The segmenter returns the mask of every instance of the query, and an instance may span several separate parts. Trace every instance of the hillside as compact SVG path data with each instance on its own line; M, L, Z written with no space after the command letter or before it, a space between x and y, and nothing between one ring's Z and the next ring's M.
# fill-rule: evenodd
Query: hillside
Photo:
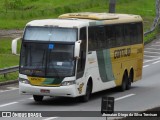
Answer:
M0 29L23 29L26 23L34 19L53 18L55 18L61 14L71 12L80 12L84 11L95 12L108 12L108 6L109 0L77 0L79 1L71 0L22 0L0 0ZM117 13L121 13L138 14L142 16L144 20L145 28L146 29L150 26L155 16L155 0L117 0L116 11Z

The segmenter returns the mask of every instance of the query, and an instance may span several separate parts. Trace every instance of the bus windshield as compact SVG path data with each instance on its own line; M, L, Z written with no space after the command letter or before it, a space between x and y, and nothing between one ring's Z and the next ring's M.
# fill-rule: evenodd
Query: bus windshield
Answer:
M33 27L28 27L25 29L24 40L33 41L55 41L60 42L58 41L65 42L63 41L68 42L75 42L77 39L77 29L75 28L68 28L52 27L35 27L31 26Z
M54 77L62 77L73 76L74 74L75 65L74 52L74 45L72 44L64 44L40 43L35 43L23 42L21 52L20 72L21 74L30 75L28 76Z

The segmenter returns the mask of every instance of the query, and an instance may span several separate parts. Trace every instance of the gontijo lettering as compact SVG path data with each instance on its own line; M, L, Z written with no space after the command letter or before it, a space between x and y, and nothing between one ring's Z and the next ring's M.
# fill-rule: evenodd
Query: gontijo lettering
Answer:
M130 56L131 52L131 48L122 48L124 49L119 49L114 51L114 59L117 59L118 58Z

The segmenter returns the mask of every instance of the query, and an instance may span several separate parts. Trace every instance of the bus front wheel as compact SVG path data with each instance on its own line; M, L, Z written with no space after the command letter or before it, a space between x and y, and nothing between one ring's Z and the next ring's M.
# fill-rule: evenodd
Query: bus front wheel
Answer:
M37 102L41 102L43 100L43 96L37 95L33 95L34 100Z
M89 99L91 95L92 89L92 85L90 81L89 80L86 87L86 91L85 95L80 97L80 101L83 102L87 102Z

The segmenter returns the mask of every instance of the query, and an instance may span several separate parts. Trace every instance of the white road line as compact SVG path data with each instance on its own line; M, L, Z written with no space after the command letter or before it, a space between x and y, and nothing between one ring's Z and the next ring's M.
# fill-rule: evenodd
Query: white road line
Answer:
M142 63L150 62L158 60L160 60L160 57L158 58L150 60L147 60Z
M0 107L3 107L15 104L19 103L17 102L13 102L9 103L0 105Z
M160 47L160 45L152 45L150 46L155 46L156 48L156 46Z
M154 64L159 63L160 61L155 61L157 62L151 63Z
M154 58L159 56L155 56L143 55L146 57L151 57Z
M12 90L17 89L17 87L8 87L6 88Z
M33 100L33 97L29 98L27 99Z
M59 117L51 117L47 118L42 120L50 120L58 118Z
M156 50L156 51L160 50L160 49L150 48L146 48L144 49Z
M151 53L160 54L160 52L156 52L144 51L146 53Z
M0 93L11 91L19 89L20 88L14 88L16 89L6 90L0 91Z
M160 43L160 42L156 42L156 43Z
M129 94L124 96L114 99L116 100L114 101L116 101L126 98L136 95L134 94Z
M144 66L142 67L144 68L149 66L150 65L146 65Z

